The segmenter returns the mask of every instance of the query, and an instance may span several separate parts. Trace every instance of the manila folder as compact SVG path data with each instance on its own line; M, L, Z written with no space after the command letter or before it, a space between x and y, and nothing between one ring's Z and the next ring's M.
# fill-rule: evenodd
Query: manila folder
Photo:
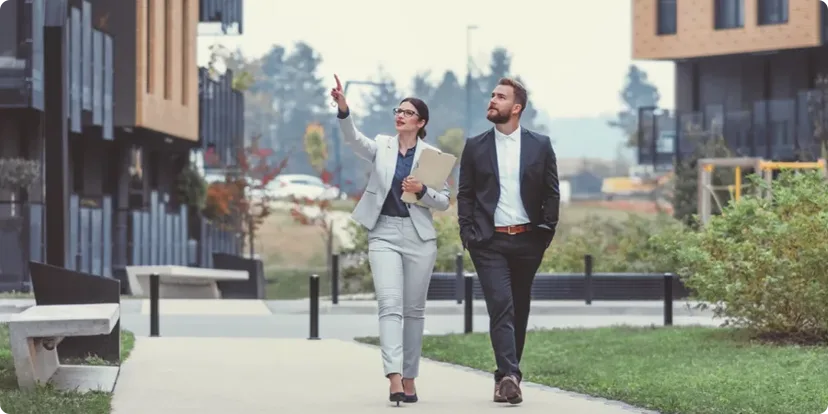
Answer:
M429 148L423 150L416 164L412 170L411 175L420 180L426 186L441 192L446 181L454 168L457 158L451 154L439 152L433 149ZM404 202L412 204L417 203L417 198L415 193L403 193L401 198Z

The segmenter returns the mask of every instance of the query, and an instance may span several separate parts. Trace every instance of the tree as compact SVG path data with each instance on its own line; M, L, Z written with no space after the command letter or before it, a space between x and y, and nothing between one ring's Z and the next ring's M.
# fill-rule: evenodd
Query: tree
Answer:
M317 173L322 174L325 170L328 156L327 143L325 139L324 130L320 124L316 123L313 123L307 126L303 139L305 151L308 156L308 159L311 165Z
M260 58L258 64L261 69L261 78L257 77L251 86L251 90L261 94L264 98L247 104L248 111L260 111L265 119L260 122L262 132L267 138L265 145L274 150L274 158L282 157L303 146L302 141L307 124L322 121L323 113L327 111L325 94L326 88L317 74L322 58L311 46L303 42L298 42L290 53L283 46L275 45L265 55ZM289 167L292 172L301 173L312 173L313 169L308 160L300 159L292 162Z
M809 93L807 104L809 116L812 122L814 140L818 143L821 158L828 158L828 75L822 74L817 76L815 83L815 90Z
M465 144L465 138L463 134L463 130L459 128L454 128L446 131L444 134L437 138L437 145L443 152L449 153L458 158L458 164Z
M272 161L272 150L260 146L261 136L255 136L250 138L250 145L237 151L237 165L233 168L223 167L213 153L205 156L205 164L221 168L225 173L224 181L210 184L207 190L207 198L205 216L218 224L244 235L243 244L253 253L253 241L258 230L266 218L271 214L273 199L269 189L270 182L286 168L288 157L275 164Z
M700 158L720 158L732 156L722 136L705 131L700 126L691 124L685 126L685 132L682 137L692 143L695 152L676 165L672 186L673 217L691 227L698 225L695 218L698 213L698 182L697 163ZM715 186L729 185L733 183L733 170L720 168L715 170L711 179L711 184ZM714 193L719 199L727 202L728 194ZM705 189L705 191L715 191L712 189Z
M637 146L638 118L638 109L644 107L657 107L659 103L660 97L657 87L648 80L646 72L642 70L635 65L630 65L629 70L627 74L624 88L620 91L619 95L624 105L624 109L618 112L616 120L609 122L609 125L621 129L627 138L627 145L633 147Z
M363 92L362 97L368 110L360 118L360 129L367 136L372 137L382 133L388 134L393 132L393 116L392 109L398 106L403 97L392 77L386 73L380 68L379 75L374 79L382 86L366 86L361 89Z

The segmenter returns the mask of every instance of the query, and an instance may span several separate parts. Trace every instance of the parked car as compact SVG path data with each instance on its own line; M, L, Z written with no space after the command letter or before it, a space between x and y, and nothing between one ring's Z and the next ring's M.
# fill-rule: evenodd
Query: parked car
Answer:
M277 199L286 199L293 198L300 199L323 200L344 199L348 197L339 188L325 183L318 177L302 174L284 174L276 177L268 186L269 191L271 196Z

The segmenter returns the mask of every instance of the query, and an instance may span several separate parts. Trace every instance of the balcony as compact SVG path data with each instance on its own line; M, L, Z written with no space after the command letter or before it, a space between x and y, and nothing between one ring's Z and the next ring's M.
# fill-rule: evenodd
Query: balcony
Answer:
M99 127L105 140L114 139L113 128L114 70L113 39L110 35L94 28L92 21L93 12L91 2L84 0L74 0L68 14L68 37L69 105L69 126L71 132L82 133L84 126Z
M219 23L222 33L227 34L233 26L236 28L235 32L239 35L243 33L243 0L200 0L200 6L199 21L202 23Z
M199 13L197 0L164 1L160 0L138 0L126 2L119 0L95 0L92 20L105 22L107 30L118 43L113 52L114 68L119 74L114 85L113 93L118 104L113 114L115 127L141 130L153 133L141 135L182 140L188 147L196 144L198 134L196 37Z
M103 139L113 139L113 42L111 36L93 28L91 2L84 0L75 0L67 12L68 60L66 69L69 73L69 126L71 132L81 133L84 126L101 127ZM44 111L44 48L45 0L9 0L0 7L0 108L31 108Z
M639 111L639 123L637 141L638 163L644 165L652 165L661 169L670 169L673 163L675 139L675 117L668 111L659 110L655 108L641 108Z
M206 68L199 68L199 137L202 149L213 153L218 164L225 167L234 167L237 163L237 152L244 144L244 94L232 87L233 72L228 70L225 74L213 79Z
M697 146L715 137L722 137L734 156L759 157L776 160L794 160L813 161L820 157L820 144L814 136L815 119L809 111L809 103L819 96L815 91L806 90L799 93L797 99L767 100L754 102L749 109L737 108L729 108L724 105L713 105L706 107L703 111L678 113L672 125L659 124L655 130L644 135L648 137L654 134L661 136L668 134L677 133L677 155L681 158L691 157ZM643 145L644 149L639 148L639 163L651 164L652 154L646 149L651 147L651 142L646 140ZM652 129L652 121L645 115L638 124L640 129ZM828 114L828 105L822 111L823 115ZM821 103L817 102L810 105L821 108Z
M0 108L31 108L43 111L44 107L44 44L43 33L45 12L44 11L44 0L9 0L0 5Z

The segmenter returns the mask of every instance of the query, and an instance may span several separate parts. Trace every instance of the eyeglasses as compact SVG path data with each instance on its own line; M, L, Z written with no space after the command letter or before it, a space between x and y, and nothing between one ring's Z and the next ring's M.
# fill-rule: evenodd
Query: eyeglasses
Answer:
M396 115L402 114L404 117L409 118L413 116L419 116L419 114L418 113L411 110L398 108L394 108L392 112Z

